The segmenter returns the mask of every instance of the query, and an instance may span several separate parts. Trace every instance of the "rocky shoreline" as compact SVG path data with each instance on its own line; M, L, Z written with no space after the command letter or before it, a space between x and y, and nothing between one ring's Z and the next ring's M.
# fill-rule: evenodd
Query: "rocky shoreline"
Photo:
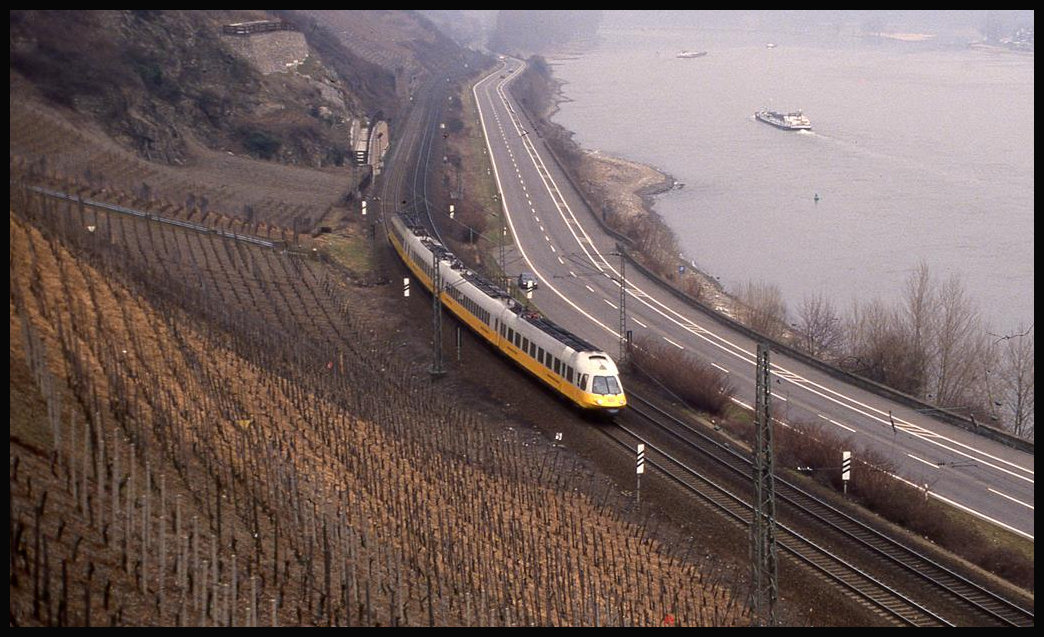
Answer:
M676 187L676 179L650 166L606 154L596 150L582 150L585 161L583 171L593 173L590 177L596 178L598 183L603 184L612 191L619 206L617 211L629 216L639 216L655 214L653 207L655 196L669 191Z
M677 180L651 166L592 150L582 149L583 161L580 168L582 183L592 184L605 189L609 199L613 201L615 212L632 218L657 216L654 207L657 196L679 187ZM726 293L717 279L700 270L691 262L684 262L679 255L679 263L686 266L687 275L697 279L703 292L700 301L714 310L735 319L740 302ZM675 283L666 281L664 283L672 285Z
M655 208L655 197L683 186L671 175L652 166L594 150L581 148L575 141L573 132L552 121L561 103L571 101L563 92L564 83L551 75L547 80L550 86L546 94L551 96L541 119L549 126L560 130L579 153L581 160L578 167L577 181L586 188L604 191L603 200L612 201L614 212L630 219L658 217ZM686 261L679 255L678 264L685 266L687 277L696 279L702 292L700 302L732 318L737 318L738 300L728 295L716 278L698 269L692 260ZM674 236L673 231L660 219L656 221ZM677 281L664 281L665 283L682 290ZM575 51L565 51L558 55L574 54Z

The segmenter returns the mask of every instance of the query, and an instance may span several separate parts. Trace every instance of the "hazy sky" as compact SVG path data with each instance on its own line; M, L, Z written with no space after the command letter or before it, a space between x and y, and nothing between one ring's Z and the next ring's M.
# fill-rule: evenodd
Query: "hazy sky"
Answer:
M993 22L1011 28L1020 24L1032 25L1034 12L1030 10L766 10L749 11L728 10L608 10L604 12L603 24L608 27L635 26L708 27L745 27L761 29L778 28L799 29L803 27L874 24L879 25L885 30L943 32L963 31L984 28L987 23Z

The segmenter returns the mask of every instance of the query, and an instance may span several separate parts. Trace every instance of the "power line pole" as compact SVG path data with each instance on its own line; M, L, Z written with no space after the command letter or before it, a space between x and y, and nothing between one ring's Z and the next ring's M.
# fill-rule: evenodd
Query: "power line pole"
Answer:
M626 358L628 347L628 341L626 325L626 261L623 250L620 250L621 268L620 297L620 317L619 321L620 327L620 338L619 345L620 349L619 356L619 364L622 365Z
M432 276L433 310L433 359L430 371L431 375L440 375L444 372L443 367L442 355L441 302L440 295L442 284L439 262L439 254L433 249Z
M775 508L772 425L770 414L770 386L769 347L764 343L759 343L757 347L755 427L755 442L753 450L754 498L751 526L751 548L752 590L751 600L752 624L759 626L776 626L775 603L778 597L777 564L777 551L775 533Z
M502 222L502 233L499 244L501 273L505 278L505 288L507 288L506 281L507 274L506 272L505 249L507 230L506 225L503 225L503 219Z

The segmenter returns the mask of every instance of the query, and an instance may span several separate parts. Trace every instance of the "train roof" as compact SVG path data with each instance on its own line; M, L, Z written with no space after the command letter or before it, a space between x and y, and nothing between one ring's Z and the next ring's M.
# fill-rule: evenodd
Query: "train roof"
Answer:
M437 240L430 236L426 228L404 215L400 215L407 228L422 240L425 245L442 261L448 262L452 268L460 273L463 278L489 297L506 303L511 311L527 322L576 351L600 351L598 348L543 316L537 311L526 308L505 290L488 279L466 267L460 259Z
M576 351L600 351L596 347L546 318L531 310L528 310L520 313L521 317L531 324L535 326Z

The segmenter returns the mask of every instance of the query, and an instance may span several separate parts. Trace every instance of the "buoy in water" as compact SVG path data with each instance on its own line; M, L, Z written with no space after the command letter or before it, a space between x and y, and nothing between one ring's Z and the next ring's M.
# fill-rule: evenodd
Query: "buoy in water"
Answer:
M820 200L818 193L815 193L814 196L814 201L817 202Z

